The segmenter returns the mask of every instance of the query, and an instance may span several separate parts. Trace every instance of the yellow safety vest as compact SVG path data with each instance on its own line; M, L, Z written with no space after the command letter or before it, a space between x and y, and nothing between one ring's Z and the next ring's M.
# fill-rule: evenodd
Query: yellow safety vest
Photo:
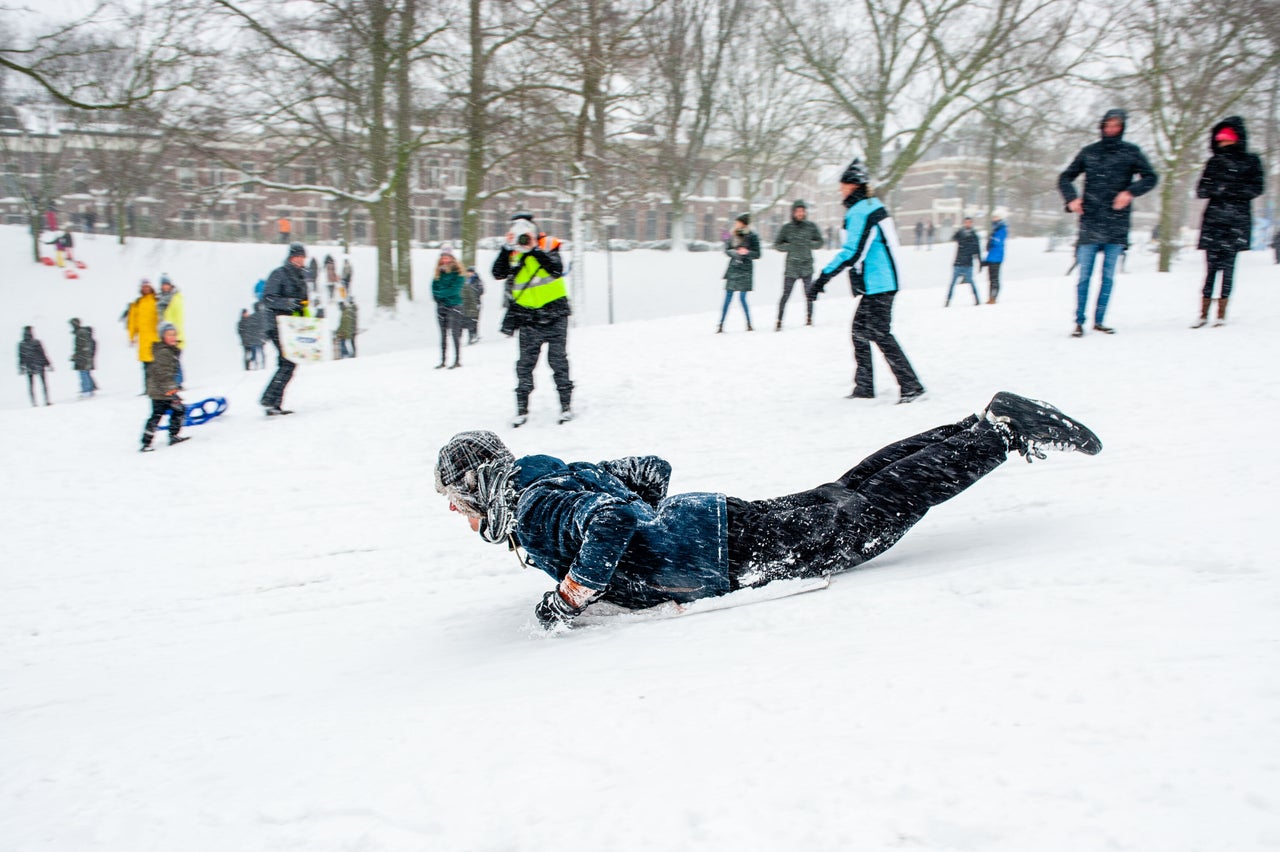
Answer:
M558 299L567 297L568 293L562 276L553 276L542 267L537 261L527 253L521 256L517 253L512 253L512 265L519 263L519 267L513 279L513 285L511 293L513 302L521 307L536 309ZM539 247L545 251L559 246L558 240L553 243L549 238L544 237L539 240Z

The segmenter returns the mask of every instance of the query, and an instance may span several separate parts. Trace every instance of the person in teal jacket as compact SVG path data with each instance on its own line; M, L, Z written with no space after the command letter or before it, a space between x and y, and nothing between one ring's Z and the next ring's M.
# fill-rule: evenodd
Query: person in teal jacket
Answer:
M439 452L435 469L435 487L486 542L507 544L525 564L542 570L558 584L535 608L535 615L546 628L568 623L598 599L633 610L672 601L684 603L782 579L825 576L856 567L889 549L933 507L961 493L1017 452L1028 459L1044 457L1047 449L1098 454L1103 446L1095 434L1047 403L1000 391L982 411L883 447L829 484L774 499L748 501L709 491L667 495L672 465L657 456L639 456L595 463L567 462L550 455L529 455L517 459L494 432L472 431L456 434Z
M842 269L848 266L854 296L861 297L852 322L852 336L856 369L854 387L848 398L874 398L871 343L878 346L892 370L900 389L899 403L908 403L921 396L925 391L909 361L890 330L893 300L898 288L898 263L896 255L899 243L893 220L885 206L869 192L867 170L856 157L845 170L840 179L840 189L847 211L845 219L846 243L814 282L814 290L822 293L827 282Z
M437 306L437 315L440 331L441 360L436 369L446 368L447 344L449 337L453 340L455 356L451 369L460 367L460 350L463 320L463 291L466 279L451 247L445 245L441 250L432 284L432 294Z

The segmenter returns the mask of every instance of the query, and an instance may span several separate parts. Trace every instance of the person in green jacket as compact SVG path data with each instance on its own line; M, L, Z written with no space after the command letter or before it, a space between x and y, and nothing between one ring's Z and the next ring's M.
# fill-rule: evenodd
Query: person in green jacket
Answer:
M446 368L447 340L452 337L455 353L454 362L448 369L460 367L460 349L463 320L462 306L465 277L451 247L445 245L441 250L432 283L432 294L437 306L437 315L440 331L441 360L436 369Z
M179 388L178 379L181 372L180 361L181 350L176 326L169 322L162 322L159 327L160 340L152 345L152 364L147 376L147 394L151 403L151 414L144 426L140 449L143 453L152 451L151 444L160 421L167 412L169 416L169 444L173 445L189 439L179 435L186 415L185 405L178 395Z
M734 220L733 229L725 243L725 254L730 258L728 267L724 274L726 292L717 333L723 333L724 322L734 293L738 292L746 319L748 332L753 330L746 296L746 292L753 290L753 262L761 256L760 244L758 235L750 229L750 214L742 213Z
M813 272L813 249L822 248L825 242L819 228L807 218L807 204L802 200L797 200L792 203L791 220L782 226L774 241L774 248L787 254L783 284L783 293L779 305L775 331L781 331L785 308L797 279L803 283L806 302L806 325L812 325L813 307L817 294L812 288Z

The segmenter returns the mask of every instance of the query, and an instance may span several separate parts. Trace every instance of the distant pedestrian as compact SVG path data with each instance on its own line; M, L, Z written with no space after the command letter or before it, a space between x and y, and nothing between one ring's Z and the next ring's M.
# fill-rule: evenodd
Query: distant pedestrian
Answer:
M292 224L289 218L282 214L277 221L277 225L279 242L283 244L289 243L291 239L292 228Z
M64 229L63 233L56 235L52 240L46 241L45 245L53 245L55 250L55 262L56 266L61 267L65 266L65 262L74 260L73 253L73 240L69 231Z
M856 157L841 174L839 190L848 211L845 219L846 243L815 281L815 291L822 292L829 280L843 268L850 267L851 288L860 301L853 317L852 334L855 364L854 387L849 399L874 398L874 383L871 344L875 342L890 367L900 388L899 403L909 403L924 394L925 390L906 356L891 331L892 303L899 287L898 272L902 267L897 258L900 244L892 218L882 202L871 195L867 170Z
M339 280L335 261L331 254L325 254L323 261L323 266L327 292L330 301L334 300L336 286Z
M137 344L138 358L142 365L144 393L146 386L147 376L153 356L152 345L159 339L157 330L159 324L157 302L155 291L148 279L142 279L139 289L141 294L130 306L127 319L127 328L131 344Z
M1280 264L1280 224L1272 224L1275 231L1271 243L1274 254L1274 261L1276 264Z
M339 298L346 299L353 295L351 289L354 271L350 257L344 255L340 276L340 293Z
M1000 270L1004 260L1005 244L1007 237L1006 213L1003 208L998 207L992 213L991 231L988 237L986 249L986 258L981 262L988 272L989 290L989 297L986 304L996 304L1000 287Z
M926 228L923 220L918 220L914 228L915 234L915 247L917 251L920 250L923 244Z
M160 277L160 292L156 298L157 317L158 325L169 323L173 325L177 331L179 348L185 348L185 306L184 297L167 273L162 273ZM177 376L178 389L182 389L184 377L179 361Z
M926 250L931 251L935 236L935 224L931 219L927 224L926 229Z
M41 342L35 336L31 326L24 326L21 340L17 346L18 368L19 375L27 376L29 394L32 406L37 406L34 383L38 376L41 385L46 406L51 405L48 392L45 370L53 371L53 366L48 358Z
M745 315L747 331L753 331L746 294L754 288L753 279L754 261L761 256L759 237L750 227L750 214L743 213L735 218L729 237L725 241L724 253L730 258L723 276L725 283L725 295L720 319L716 333L723 333L725 320L734 294L737 293Z
M1131 201L1156 187L1158 177L1140 148L1123 140L1127 116L1124 110L1114 109L1106 112L1100 124L1100 140L1084 147L1058 178L1058 186L1064 200L1066 212L1080 214L1076 256L1079 272L1074 337L1083 336L1090 281L1097 254L1103 254L1102 281L1095 307L1093 329L1102 333L1113 334L1115 329L1105 325L1105 315L1113 285L1115 268L1129 241ZM1083 195L1078 195L1073 183L1082 173L1085 177Z
M284 415L294 413L282 407L285 390L296 368L296 364L285 356L279 333L277 318L284 316L302 316L306 307L308 293L303 269L306 263L306 248L300 243L290 243L287 260L268 277L264 293L263 304L271 316L267 331L268 337L275 345L278 355L278 368L261 396L260 403L268 416Z
M160 328L160 339L153 344L152 368L148 376L147 395L151 403L151 413L144 426L140 451L149 452L153 450L151 444L161 419L168 413L169 446L189 439L179 435L185 418L185 406L178 395L181 351L176 327L170 323L163 323Z
M259 332L259 322L247 309L243 309L237 324L237 333L242 346L243 366L246 371L253 370L256 360L254 349L257 344Z
M1237 252L1249 250L1252 231L1251 201L1264 192L1264 173L1260 158L1247 150L1247 134L1243 117L1233 116L1216 124L1210 135L1211 156L1197 184L1197 197L1209 200L1204 210L1198 247L1206 253L1207 272L1202 294L1200 317L1193 329L1207 325L1216 275L1222 276L1215 326L1224 326L1228 301L1232 291Z
M463 297L463 327L468 333L468 346L479 341L478 326L482 299L484 292L484 284L475 267L467 267L467 278L464 286Z
M807 218L807 204L802 200L797 200L792 203L791 220L782 226L774 239L774 248L786 253L782 295L779 305L775 331L781 331L786 306L796 281L801 281L804 290L806 313L806 325L812 325L813 307L815 296L812 287L814 262L812 250L824 247L824 239L820 229Z
M98 388L93 378L92 373L96 365L96 342L93 336L91 327L83 326L78 318L74 318L69 321L73 335L73 354L71 360L74 369L78 372L81 386L80 393L82 397L92 397Z
M958 244L944 307L949 306L957 280L964 280L971 288L975 305L979 305L980 301L973 274L974 263L980 259L981 250L978 238L974 230L972 217L965 217L960 228L954 234L952 240Z
M351 328L351 335L349 345L351 358L357 357L357 349L356 344L358 336L361 331L359 327L358 312L358 306L353 296L348 291L346 313L350 316Z
M318 278L319 270L316 258L313 255L305 268L305 274L308 286L310 292L316 292L318 288Z
M339 345L339 359L354 357L354 351L352 345L355 334L355 314L354 307L349 307L345 301L339 301L338 305L340 313L340 318L335 335Z
M448 339L452 339L455 353L453 364L447 367L451 369L460 367L460 351L463 316L465 277L451 247L446 245L441 248L432 283L432 296L435 301L440 332L440 345L441 357L436 369L446 368Z
M264 346L269 338L269 327L274 324L274 317L265 307L261 301L256 301L253 307L252 316L256 336L255 343L252 348L253 362L257 369L264 369L266 365Z

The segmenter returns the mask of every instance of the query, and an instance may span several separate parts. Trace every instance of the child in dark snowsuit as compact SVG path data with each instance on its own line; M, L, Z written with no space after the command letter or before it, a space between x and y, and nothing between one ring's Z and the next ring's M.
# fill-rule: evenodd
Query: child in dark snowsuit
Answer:
M176 327L171 323L161 323L159 330L161 339L152 345L153 360L147 375L147 394L151 403L151 414L145 424L141 448L142 453L153 451L151 444L160 421L165 414L169 415L169 444L173 445L189 439L179 435L185 416L185 407L178 393L177 378L179 374L181 351L178 346Z

